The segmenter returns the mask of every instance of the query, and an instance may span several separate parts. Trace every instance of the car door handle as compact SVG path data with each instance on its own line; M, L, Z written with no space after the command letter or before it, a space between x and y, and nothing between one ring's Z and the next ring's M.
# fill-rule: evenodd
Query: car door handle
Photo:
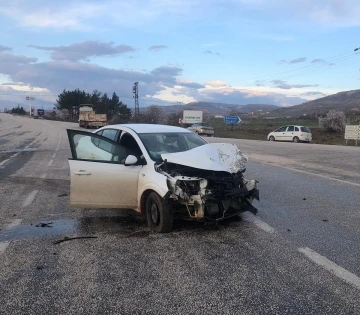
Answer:
M77 171L74 171L74 174L77 175L91 175L91 173L86 171L87 170L81 170Z

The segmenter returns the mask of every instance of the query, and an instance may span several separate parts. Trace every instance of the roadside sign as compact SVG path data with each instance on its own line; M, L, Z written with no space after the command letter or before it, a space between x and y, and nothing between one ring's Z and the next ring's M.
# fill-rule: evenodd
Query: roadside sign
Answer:
M224 116L224 123L227 124L239 124L241 120L238 116Z
M357 141L360 140L360 125L346 125L345 128L345 135L346 145L348 140L355 140L357 146Z
M26 100L29 100L34 101L35 99L35 97L26 96Z
M38 109L37 112L39 117L43 117L44 115L44 109Z
M201 123L203 120L203 111L201 110L183 110L183 114L182 123L188 124Z
M183 123L182 122L182 118L179 118L179 124Z

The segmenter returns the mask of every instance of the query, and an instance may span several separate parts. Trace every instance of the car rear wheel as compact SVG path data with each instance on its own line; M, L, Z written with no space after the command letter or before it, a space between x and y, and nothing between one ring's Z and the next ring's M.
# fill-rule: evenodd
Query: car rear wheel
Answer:
M156 192L149 193L146 203L146 212L147 222L150 229L158 233L166 233L171 231L173 226L173 215L167 201L162 199Z
M298 137L294 137L293 140L294 143L298 143L299 142L299 138Z
M275 137L274 136L270 136L269 139L269 141L275 141Z

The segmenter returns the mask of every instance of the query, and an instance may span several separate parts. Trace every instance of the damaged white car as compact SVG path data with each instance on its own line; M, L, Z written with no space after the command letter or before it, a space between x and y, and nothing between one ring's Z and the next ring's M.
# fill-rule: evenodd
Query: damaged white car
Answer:
M188 218L201 221L218 221L248 211L255 213L258 211L252 205L254 199L260 200L256 180L248 180L244 178L246 158L235 145L224 143L208 143L198 135L183 128L160 125L136 124L125 124L123 125L110 125L97 130L92 133L78 130L67 130L73 159L69 159L71 178L70 202L72 207L83 208L113 208L132 209L146 216L149 227L156 232L168 232L172 230L174 218Z

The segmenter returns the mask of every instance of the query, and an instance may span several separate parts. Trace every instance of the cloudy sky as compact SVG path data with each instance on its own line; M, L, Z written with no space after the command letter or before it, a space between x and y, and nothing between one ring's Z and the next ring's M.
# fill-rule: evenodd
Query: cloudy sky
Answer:
M208 101L235 104L262 103L284 106L292 105L341 91L359 88L360 50L355 53L354 48L360 47L360 0L354 0L108 0L13 0L0 2L0 109L11 104L27 104L24 96L35 96L34 105L51 107L62 90L79 88L90 92L95 89L109 93L116 92L126 104L133 106L132 88L134 81L139 81L140 106L197 101Z

